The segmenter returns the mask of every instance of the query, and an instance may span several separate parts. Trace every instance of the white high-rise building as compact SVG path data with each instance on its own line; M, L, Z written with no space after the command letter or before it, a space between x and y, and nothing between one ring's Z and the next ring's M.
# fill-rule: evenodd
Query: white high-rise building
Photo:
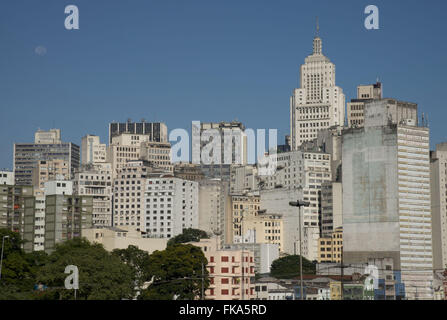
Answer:
M185 180L177 178L172 177L166 177L150 178L146 181L144 193L144 225L142 228L146 233L146 237L165 238L172 238L182 233L184 229L192 228L197 229L199 224L199 208L198 204L199 192L199 187L198 182Z
M91 135L87 135L82 138L81 156L82 158L82 164L84 165L89 164L102 163L106 162L107 147L106 144L100 144L100 136Z
M345 117L345 97L341 88L335 85L335 66L322 52L322 41L318 34L319 29L317 25L317 33L313 41L313 53L305 59L305 63L301 66L300 73L300 79L301 87L294 90L290 100L290 110L291 146L292 150L296 150L303 142L312 140L316 138L319 131L333 126L343 126Z

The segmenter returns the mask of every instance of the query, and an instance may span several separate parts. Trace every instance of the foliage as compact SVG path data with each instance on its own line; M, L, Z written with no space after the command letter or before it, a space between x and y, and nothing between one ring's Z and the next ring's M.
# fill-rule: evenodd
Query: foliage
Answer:
M273 277L280 279L280 278L287 279L294 278L300 275L300 261L299 255L289 255L284 257L274 260L271 266L271 271L270 275ZM302 260L303 270L303 274L316 274L316 269L315 264L303 257Z
M66 266L71 265L77 266L79 271L79 290L77 290L77 299L100 300L107 300L130 299L134 297L134 273L131 267L122 262L117 256L111 254L104 249L102 245L89 243L86 239L75 238L57 245L55 251L51 253L46 264L40 268L37 279L39 283L46 285L49 288L40 294L40 299L74 299L74 291L65 289L64 284L65 278L69 275L64 273Z
M178 244L192 242L199 242L201 238L202 239L209 239L209 236L205 231L197 229L189 228L183 230L183 233L172 238L168 241L168 246L173 246L171 245Z
M33 295L32 289L35 281L35 276L36 270L26 254L21 248L23 241L21 238L19 233L11 231L7 229L0 229L0 246L4 240L3 256L0 285L0 300L25 299L32 299ZM10 238L4 238L4 236L8 236Z
M148 269L150 274L155 275L155 282L142 292L140 299L149 300L172 300L176 298L180 300L193 300L201 296L202 278L203 276L204 290L209 286L208 272L206 268L207 260L200 248L190 245L175 244L167 247L165 251L156 251L150 256ZM202 277L202 263L204 272Z
M148 270L149 260L149 253L145 251L141 250L136 246L131 245L126 249L116 249L112 251L112 255L119 257L121 261L131 267L134 273L133 277L135 281L136 287L141 287L145 282L150 280L151 275Z

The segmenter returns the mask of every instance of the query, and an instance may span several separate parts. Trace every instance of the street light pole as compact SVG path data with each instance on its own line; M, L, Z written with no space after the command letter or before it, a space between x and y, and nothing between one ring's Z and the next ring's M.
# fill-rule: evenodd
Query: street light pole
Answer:
M8 237L10 236L6 235L4 237L3 235L2 242L1 256L0 259L0 279L1 281L2 269L3 254L4 252L4 242L6 238L10 238Z
M242 288L241 286L242 292L242 300L244 300L245 296L245 286L244 259L244 252L245 244L244 235L243 222L245 210L242 210L241 215L241 221L240 219L241 224L240 226L241 228L240 233L242 241L242 259L241 263L242 279Z
M295 202L289 202L290 207L291 206L298 207L299 215L299 246L300 250L299 251L300 255L299 260L300 258L300 300L304 300L303 297L303 280L302 259L302 243L301 230L302 226L301 219L301 207L306 206L307 208L310 204L309 202L299 201L299 200Z

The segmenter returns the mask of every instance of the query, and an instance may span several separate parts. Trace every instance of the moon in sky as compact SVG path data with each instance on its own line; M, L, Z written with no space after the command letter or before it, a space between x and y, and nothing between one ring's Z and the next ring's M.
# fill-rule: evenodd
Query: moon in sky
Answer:
M40 56L44 56L47 52L47 51L46 47L42 46L37 46L34 51L35 51L36 54Z

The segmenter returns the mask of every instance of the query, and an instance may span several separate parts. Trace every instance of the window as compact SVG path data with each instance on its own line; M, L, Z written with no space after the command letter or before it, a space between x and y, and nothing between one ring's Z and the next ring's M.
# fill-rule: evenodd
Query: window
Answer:
M221 272L224 273L229 273L229 268L221 268Z

